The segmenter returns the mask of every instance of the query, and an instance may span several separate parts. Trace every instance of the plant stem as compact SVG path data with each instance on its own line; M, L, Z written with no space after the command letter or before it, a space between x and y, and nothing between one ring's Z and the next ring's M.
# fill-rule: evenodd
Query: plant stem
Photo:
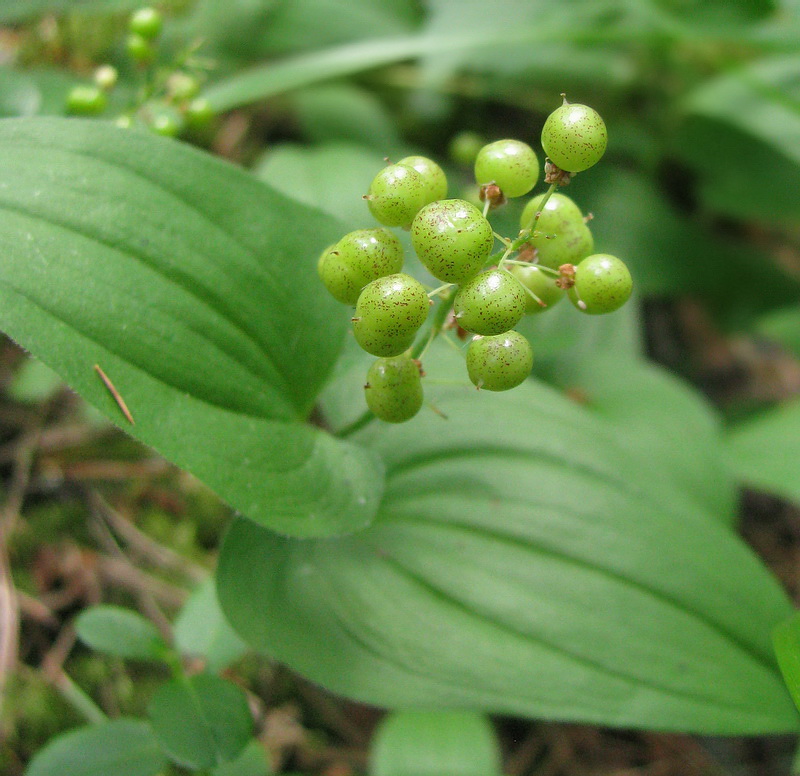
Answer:
M544 195L544 197L538 208L533 221L530 226L525 228L521 231L520 236L524 233L525 238L522 242L526 241L535 229L541 214L550 198L558 187L558 183L552 183ZM515 243L521 239L517 238L518 239L514 241Z
M337 438L346 438L360 430L366 426L375 419L375 416L370 409L366 409L357 419L334 434Z

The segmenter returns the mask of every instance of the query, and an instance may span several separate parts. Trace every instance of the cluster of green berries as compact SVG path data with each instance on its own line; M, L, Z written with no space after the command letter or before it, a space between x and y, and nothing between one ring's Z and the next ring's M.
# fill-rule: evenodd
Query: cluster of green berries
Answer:
M548 158L545 168L549 191L530 200L522 212L519 235L514 239L497 238L486 216L491 208L532 191L540 176L540 162L533 148L520 140L504 139L475 149L474 172L485 205L483 212L468 200L447 198L447 180L440 166L428 158L413 155L385 167L376 175L365 198L371 213L382 226L351 232L323 252L318 263L319 276L330 293L343 304L354 305L353 332L358 345L379 359L370 367L364 389L368 407L380 419L399 423L416 415L423 403L420 356L431 339L452 327L463 338L472 335L465 354L468 377L477 388L499 392L516 387L530 375L534 355L529 341L514 328L526 314L539 314L567 297L580 312L594 315L612 312L627 302L632 290L631 276L622 260L607 254L594 254L594 241L586 219L574 201L554 190L577 172L587 169L603 156L607 140L605 125L597 112L587 106L564 104L545 121L541 142ZM417 257L432 276L446 285L429 292L418 280L402 271L404 260L401 242L387 227L407 228ZM424 338L418 336L437 295L443 299ZM504 248L493 255L496 238Z
M213 110L207 99L198 96L202 84L195 73L176 68L165 75L153 73L142 90L142 97L131 111L118 117L116 121L118 126L128 128L135 124L147 127L156 134L175 137L187 128L199 128L208 124L213 117ZM163 27L163 18L159 10L144 6L133 13L128 22L128 35L125 43L127 54L137 67L148 69L157 60L159 38ZM103 114L108 106L108 95L118 83L118 71L109 63L96 68L92 84L80 84L70 90L66 102L67 111L73 115L96 116Z

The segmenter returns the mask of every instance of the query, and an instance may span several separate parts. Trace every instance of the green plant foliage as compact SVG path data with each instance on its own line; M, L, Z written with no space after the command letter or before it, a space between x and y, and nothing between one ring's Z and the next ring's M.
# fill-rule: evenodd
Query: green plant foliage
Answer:
M228 763L223 764L213 769L212 776L269 776L273 771L269 765L264 747L257 741L251 741L236 759Z
M244 514L290 534L309 535L351 530L370 521L382 488L381 464L364 449L337 440L303 422L340 349L346 323L335 304L320 296L314 263L317 254L343 230L321 215L281 196L236 169L176 143L91 122L31 118L0 123L0 209L2 213L2 328L56 371L75 389L127 430L197 476ZM132 427L92 367L98 363L119 390L136 420Z
M292 95L291 102L302 130L309 140L317 144L329 142L351 142L376 149L382 157L394 155L403 147L395 123L386 109L372 93L353 85L341 83L300 90ZM367 180L375 175L375 167Z
M106 14L110 12L127 11L135 9L142 5L142 0L4 0L0 9L0 23L13 22L18 22L34 18L46 12L54 12L79 11L87 13Z
M764 336L777 342L797 358L800 359L800 305L776 310L761 317L756 323L756 331Z
M785 682L790 692L796 706L800 709L800 613L796 613L776 626L773 632L773 642L777 659Z
M771 492L800 503L800 485L797 463L800 458L800 398L767 410L732 427L728 435L728 455L731 466L744 483Z
M406 710L393 713L383 720L374 737L371 750L369 771L372 776L491 776L500 776L501 768L499 747L491 725L484 715L466 711L440 711Z
M148 714L157 738L171 759L178 764L193 769L210 768L235 761L242 753L252 736L253 722L244 692L236 685L210 674L201 674L185 679L175 679L161 686L152 698L148 708Z
M150 725L143 721L122 718L78 729L54 739L34 757L26 771L26 776L122 776L157 776L166 766L167 760L157 741Z
M337 692L385 706L410 706L430 703L585 722L733 734L797 729L798 720L779 677L768 635L770 628L792 610L775 580L722 521L650 487L659 459L624 453L606 424L531 380L510 394L494 395L481 405L481 424L474 423L475 395L443 391L435 401L449 416L446 429L421 415L400 427L365 434L387 462L388 482L378 519L371 528L351 537L323 542L287 541L245 520L235 521L223 546L218 573L219 600L230 621L247 642Z
M796 108L800 95L800 56L794 53L762 59L743 65L701 84L686 100L685 109L688 120L675 148L700 171L700 191L708 207L739 217L774 222L798 221L800 209L796 193L800 179L800 114ZM770 196L761 198L752 196L754 180L769 186ZM736 165L724 161L737 158Z
M352 229L361 228L374 222L362 197L366 193L369 183L383 163L380 155L363 147L344 143L327 143L311 148L289 144L283 144L268 152L256 167L255 174L274 188L290 197L322 211L337 218Z
M169 649L154 625L136 612L121 607L109 605L99 605L82 611L74 624L79 638L92 649L121 657L146 660L162 660Z
M246 650L246 646L227 623L217 601L216 593L213 579L208 579L195 589L178 616L174 628L175 645L182 654L203 657L206 662L206 669L211 672L218 672L223 670L242 656Z

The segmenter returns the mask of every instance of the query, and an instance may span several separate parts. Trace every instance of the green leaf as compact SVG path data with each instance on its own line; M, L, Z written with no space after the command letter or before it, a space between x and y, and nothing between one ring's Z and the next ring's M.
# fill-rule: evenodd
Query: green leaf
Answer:
M45 13L75 11L103 14L114 12L133 10L142 5L142 0L4 0L0 10L0 22L4 23L13 22L18 22L37 17Z
M149 660L163 660L168 648L154 624L134 611L113 605L99 605L83 611L78 617L75 623L76 630L80 639L94 650L126 658Z
M340 220L351 230L368 226L375 223L363 198L371 181L384 164L381 154L361 147L343 143L330 143L312 147L306 147L286 143L278 146L268 152L258 164L255 171L257 176L279 191Z
M745 219L759 219L771 222L798 222L800 210L796 194L800 178L800 55L794 54L771 57L736 68L702 85L687 97L685 109L688 120L676 143L676 150L700 171L699 184L704 201L712 208ZM761 196L753 194L753 181L769 181L769 196Z
M347 328L347 311L321 291L315 267L319 252L343 234L340 224L277 193L241 171L178 143L96 122L56 119L0 121L0 327L63 377L68 384L126 430L196 476L247 517L292 535L317 535L353 530L367 524L374 514L382 488L381 464L371 453L303 423L338 354ZM136 423L131 426L93 366L98 364L124 399Z
M215 673L222 671L244 654L247 647L227 623L217 601L214 580L210 578L198 586L192 594L177 617L174 628L175 645L182 654L204 657L208 671Z
M123 718L75 730L54 739L36 754L26 770L26 776L155 776L166 767L167 761L149 724L143 721Z
M258 741L252 740L238 758L233 761L219 766L212 771L212 776L268 776L273 772L268 762L264 747Z
M467 711L441 711L407 710L393 713L384 719L375 734L370 755L370 776L492 776L500 776L501 768L499 747L491 725L485 716Z
M549 379L598 417L608 422L618 436L618 444L633 455L658 467L659 475L654 487L666 480L675 493L667 498L681 499L687 509L700 508L714 518L729 524L736 519L738 495L726 459L720 419L700 394L660 367L619 353L605 352L590 357L563 358L552 369Z
M187 679L175 679L161 686L151 700L148 709L149 717L159 741L171 759L178 764L191 769L211 768L234 760L240 755L251 738L253 730L253 722L244 692L236 685L210 674L199 674Z
M800 612L797 612L790 617L776 626L773 632L773 642L778 663L785 682L790 692L796 706L800 709Z
M795 306L772 311L760 318L756 323L755 327L756 331L764 336L777 342L800 360L800 306Z
M394 123L387 110L373 94L352 84L340 83L300 90L292 95L291 102L303 132L309 140L316 144L335 141L348 142L375 149L381 154L381 158L395 155L401 147L401 141Z
M800 458L800 399L795 399L733 426L728 433L728 450L731 466L744 483L771 492L800 503L800 485L797 463Z
M231 624L249 644L334 691L378 705L456 707L615 726L735 734L798 729L798 719L778 673L769 637L770 629L792 611L786 595L756 557L727 526L654 485L660 474L657 461L625 452L607 423L532 380L507 394L486 395L465 389L444 391L434 399L449 421L422 414L401 427L373 426L359 436L382 454L387 467L387 487L378 518L368 530L341 539L301 542L285 540L244 520L235 521L225 539L218 567L219 600Z

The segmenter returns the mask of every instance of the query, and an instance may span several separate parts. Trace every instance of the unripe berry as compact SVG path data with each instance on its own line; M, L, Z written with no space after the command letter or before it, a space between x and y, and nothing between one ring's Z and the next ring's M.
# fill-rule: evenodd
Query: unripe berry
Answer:
M458 164L468 167L473 166L479 151L485 144L485 140L475 132L465 131L459 133L452 138L448 150L451 159Z
M362 291L357 301L353 325L354 335L359 345L370 354L385 357L399 355L410 347L419 328L426 319L430 306L428 297L423 286L408 274L398 273L371 282Z
M162 15L155 9L151 7L143 7L134 12L131 17L129 23L129 31L147 40L154 40L161 32L163 21Z
M129 55L135 62L142 65L151 63L155 58L155 49L151 44L149 40L139 34L131 33L126 40L126 47Z
M370 212L382 224L389 226L408 226L424 204L427 191L424 179L415 169L399 164L392 164L381 170L372 181L366 198Z
M378 228L357 230L346 235L336 244L323 252L318 268L321 279L332 296L344 304L355 305L362 290L367 284L381 277L401 272L403 264L403 250L399 239L386 228Z
M474 167L476 182L481 185L494 182L506 197L518 197L528 193L535 185L538 179L540 170L538 159L533 149L524 142L511 139L504 139L486 145L478 153Z
M532 295L528 292L526 303L526 314L536 314L549 309L563 299L565 295L565 291L556 284L557 277L548 273L535 265L522 266L514 265L508 270L524 287L528 289L543 302L545 306L540 305Z
M470 380L477 388L493 391L509 390L521 384L530 374L533 362L533 353L527 338L513 330L499 335L474 338L467 349L466 362Z
M630 297L632 290L632 278L626 265L619 258L606 254L595 254L585 258L575 269L574 286L567 291L571 302L581 311L588 314L603 314L612 312L620 308Z
M529 243L536 248L536 264L555 269L566 263L576 264L591 253L594 248L593 236L578 207L569 197L559 193L553 193L548 199L537 223L534 236L530 238ZM545 195L536 196L526 205L520 220L521 229L527 229L531 227Z
M425 192L424 205L447 197L447 177L441 167L428 157L418 156L409 156L399 160L398 164L413 168L422 176Z
M585 170L597 163L604 154L607 143L607 131L603 120L595 110L585 105L566 103L548 116L542 131L541 141L544 151L555 165L565 171L578 172Z
M398 423L408 421L417 414L423 403L423 394L420 377L420 369L416 361L407 356L400 356L380 359L373 363L367 374L367 381L364 387L366 400L369 409L379 418L387 422Z
M199 97L191 101L185 110L185 117L188 125L194 129L198 129L208 125L214 117L215 112L211 104L207 98Z
M98 87L94 85L79 85L72 88L67 97L67 109L70 114L87 116L100 114L105 110L107 103L107 98L104 92Z
M518 280L505 270L496 269L481 273L459 288L454 300L454 312L459 326L470 332L483 335L494 335L503 333L513 328L525 314L527 293Z
M450 199L431 203L422 208L412 222L411 231L412 244L419 259L432 275L443 282L460 283L474 276L482 267L488 258L494 243L493 231L489 223L475 206L461 199Z

